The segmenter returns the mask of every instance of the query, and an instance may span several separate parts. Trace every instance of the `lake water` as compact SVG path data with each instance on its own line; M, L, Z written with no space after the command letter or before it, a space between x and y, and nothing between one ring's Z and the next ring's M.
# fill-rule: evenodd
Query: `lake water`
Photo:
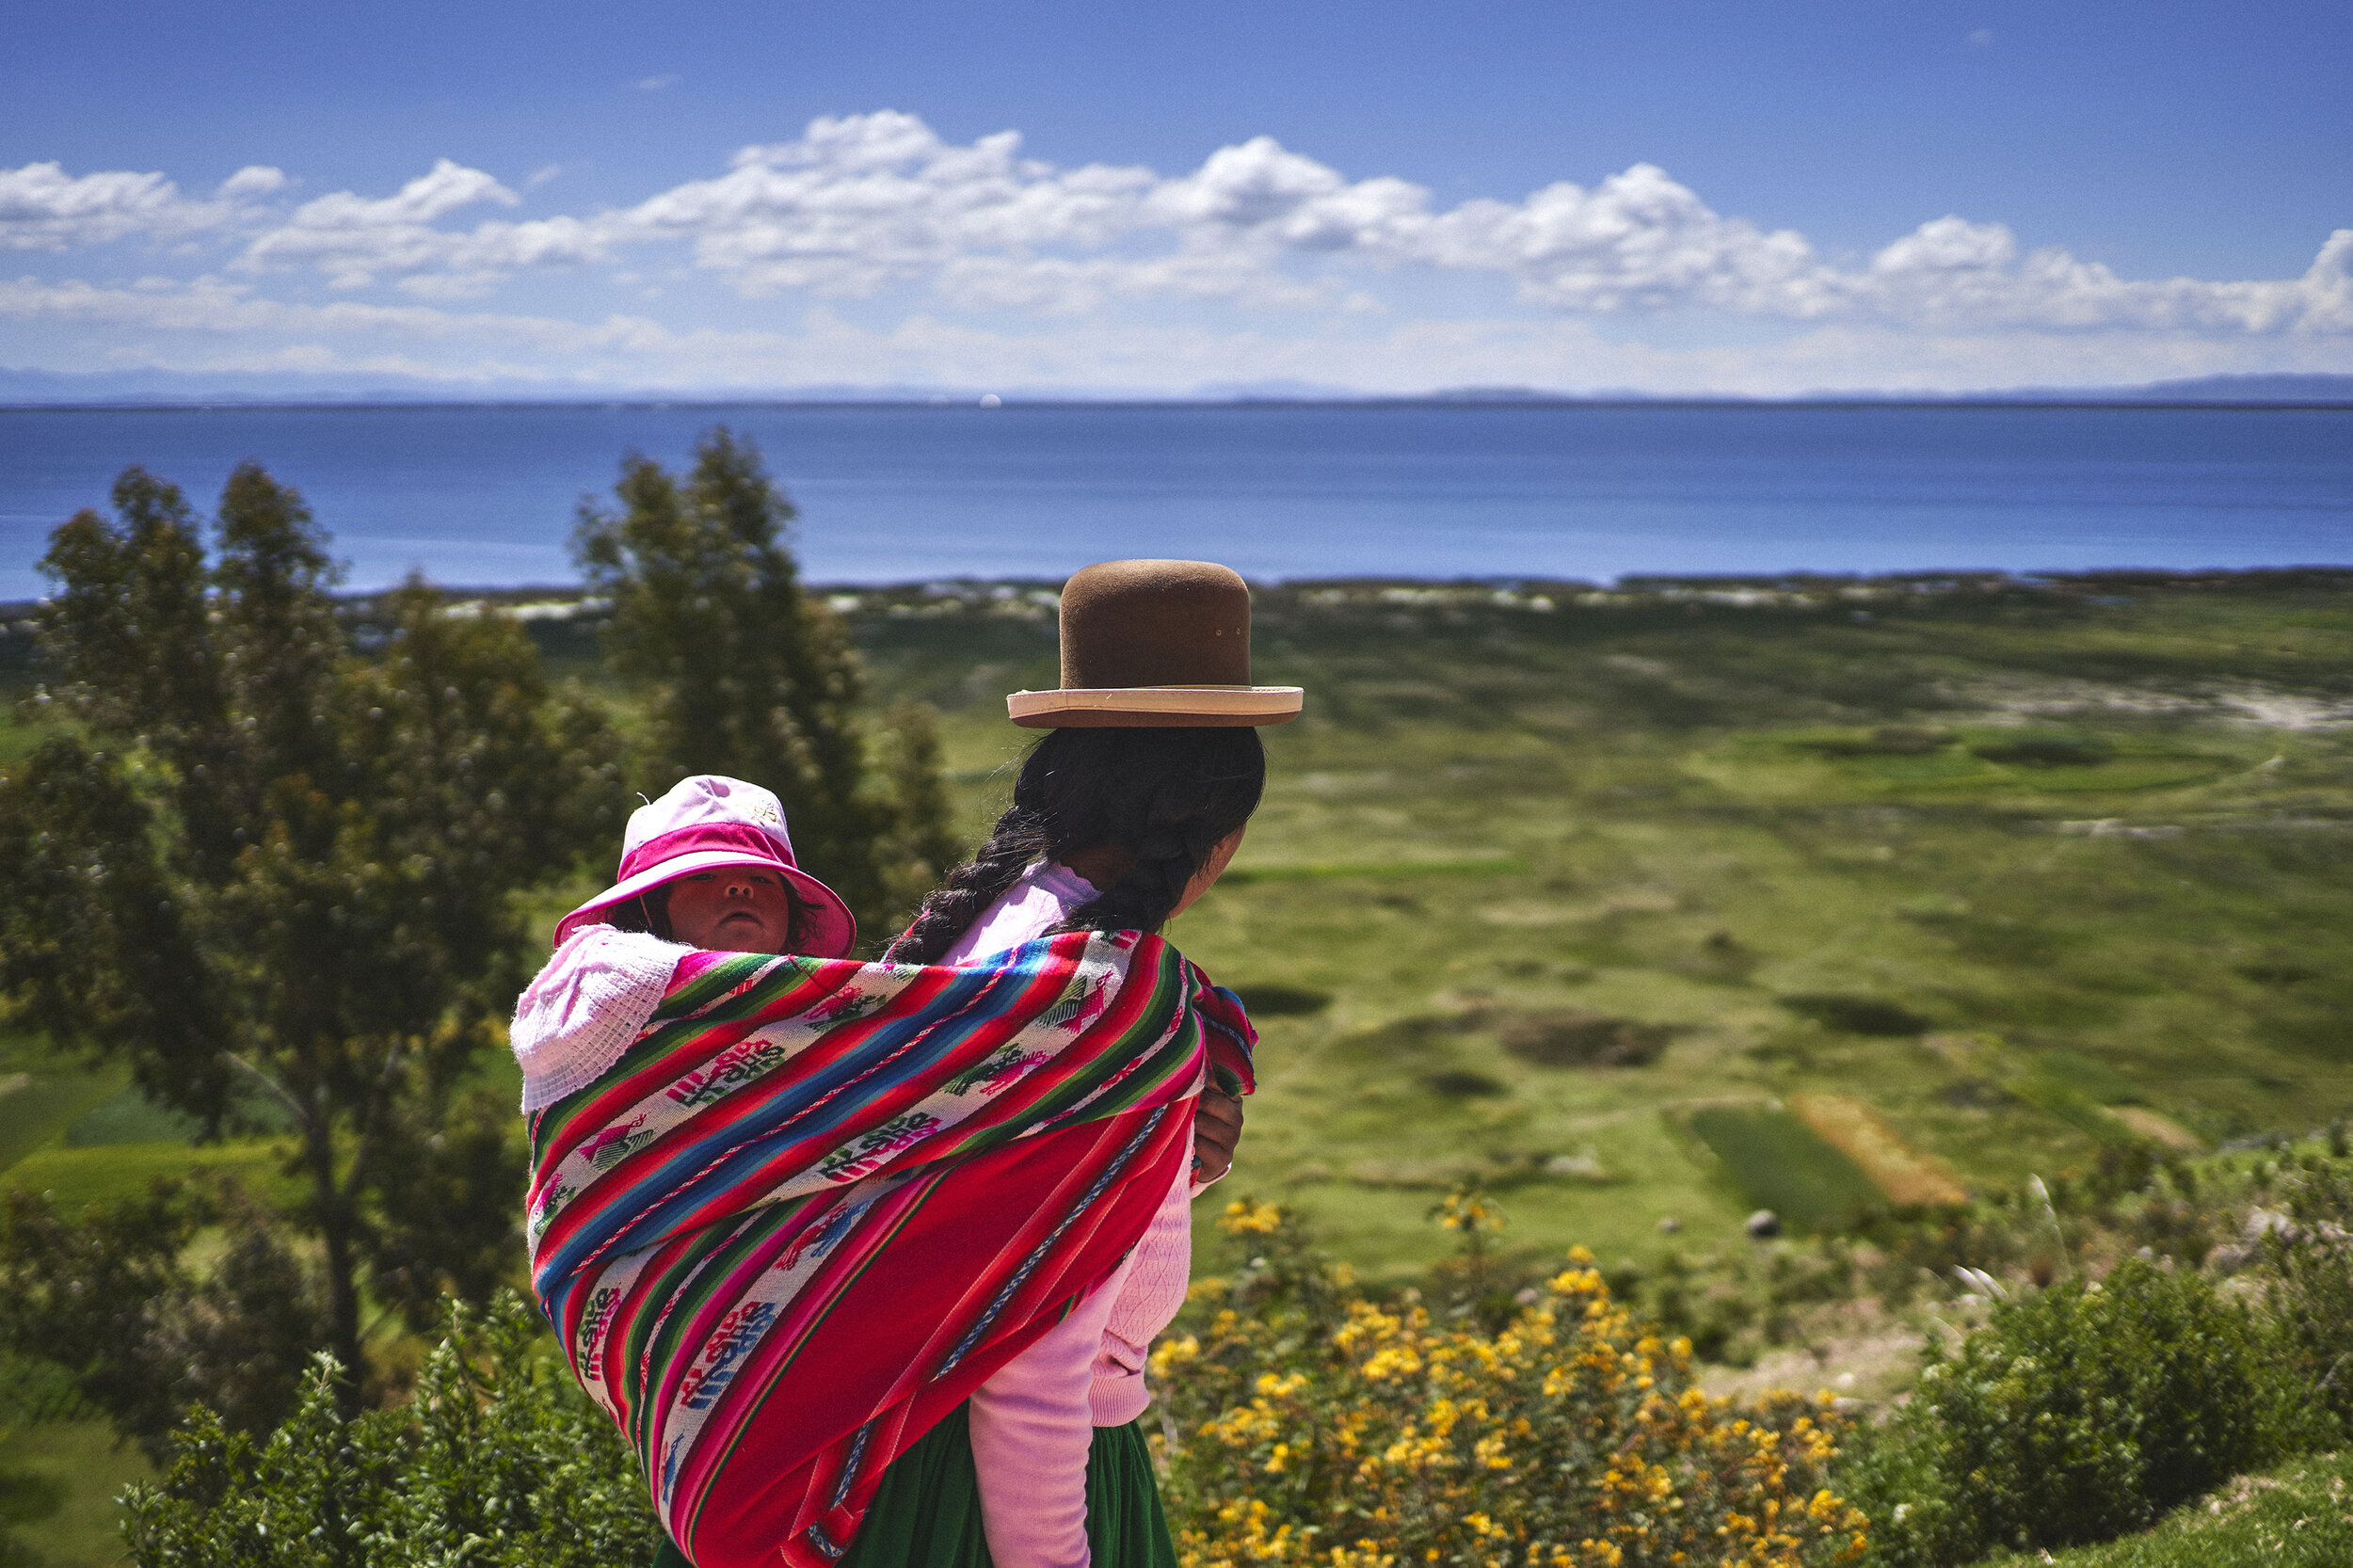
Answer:
M2006 408L1267 406L744 407L576 406L0 411L0 600L36 596L47 532L78 507L103 504L113 474L135 461L181 485L205 508L236 461L255 457L307 496L359 587L383 585L415 567L443 584L489 586L573 582L566 540L581 496L608 490L625 451L682 463L698 431L721 421L755 440L802 513L795 544L812 581L879 584L965 575L1056 577L1092 559L1155 554L1219 559L1258 578L1358 575L1611 578L1629 573L2233 567L2353 563L2353 410Z

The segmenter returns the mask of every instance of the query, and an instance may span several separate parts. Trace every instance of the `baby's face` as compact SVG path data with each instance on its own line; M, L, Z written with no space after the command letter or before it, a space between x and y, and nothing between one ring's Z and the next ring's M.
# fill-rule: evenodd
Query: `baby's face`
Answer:
M667 911L673 936L678 941L704 950L752 952L782 952L792 933L792 897L778 873L755 867L732 867L690 874L669 884Z

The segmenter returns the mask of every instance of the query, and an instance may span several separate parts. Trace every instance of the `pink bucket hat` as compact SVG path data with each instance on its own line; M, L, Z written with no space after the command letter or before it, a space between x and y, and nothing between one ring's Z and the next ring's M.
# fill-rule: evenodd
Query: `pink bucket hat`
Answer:
M627 825L616 885L566 916L556 928L554 941L559 947L579 926L593 922L600 912L676 878L726 866L762 866L781 872L810 914L813 930L806 945L809 955L832 959L848 955L856 938L856 922L840 898L828 887L797 868L777 796L766 789L720 776L694 776L681 780L662 797L633 811Z

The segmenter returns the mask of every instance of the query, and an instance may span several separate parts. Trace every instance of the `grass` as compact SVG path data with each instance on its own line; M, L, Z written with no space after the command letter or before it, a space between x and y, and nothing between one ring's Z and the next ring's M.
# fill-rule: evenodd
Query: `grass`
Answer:
M1864 1175L1878 1196L1897 1207L1953 1206L1967 1202L1968 1192L1941 1163L1915 1151L1862 1100L1853 1096L1797 1095L1789 1108L1825 1143L1849 1160Z
M44 1146L63 1140L69 1128L120 1093L127 1074L113 1068L91 1069L74 1062L58 1060L38 1042L23 1035L0 1036L0 1173Z
M1237 887L1280 881L1380 880L1439 876L1488 876L1524 872L1530 868L1513 856L1468 857L1295 863L1252 862L1231 866L1220 880Z
M187 1143L201 1128L196 1119L154 1104L135 1087L126 1087L74 1120L65 1128L64 1139L67 1147L79 1148L146 1143Z
M1402 1272L1442 1248L1425 1219L1434 1172L1520 1173L1509 1201L1515 1241L1647 1263L1672 1248L1737 1247L1753 1195L1658 1112L1701 1102L1846 1096L1883 1143L1974 1189L2089 1168L2104 1144L2148 1135L2110 1109L2140 1107L2204 1144L2310 1127L2353 1109L2343 1026L2353 1000L2353 598L2342 584L2221 579L1876 602L1867 624L1833 609L1739 608L1619 596L1607 605L1531 614L1470 584L1403 602L1343 584L1261 591L1257 607L1257 678L1307 689L1304 718L1269 731L1270 790L1235 869L1172 933L1221 983L1330 996L1326 1007L1261 1016L1261 1081L1230 1189L1297 1203L1359 1268ZM1053 679L1051 624L981 610L892 616L872 594L850 615L879 694L936 703L966 832L977 838L1001 804L1026 736L1003 721L1002 694ZM1641 1064L1548 1065L1506 1049L1498 1018L1579 1011L1668 1032L1664 1048ZM1546 1162L1590 1155L1612 1179L1544 1175Z
M0 1184L46 1194L57 1207L71 1208L95 1202L117 1202L144 1194L158 1180L208 1173L234 1176L245 1187L290 1201L298 1197L305 1183L282 1175L288 1148L281 1143L249 1139L198 1146L181 1141L44 1148L0 1173Z
M1509 1173L1521 1238L1645 1261L1672 1246L1736 1245L1753 1194L1658 1112L1708 1101L1846 1096L1881 1142L1977 1188L2088 1167L2102 1147L2166 1125L2209 1146L2353 1110L2343 1023L2353 1003L2353 604L2341 579L2280 576L1915 591L1861 584L1869 621L1800 585L1750 608L1627 592L1540 614L1473 584L1394 596L1377 584L1266 589L1257 602L1259 678L1307 688L1307 714L1269 732L1270 791L1236 868L1174 933L1218 980L1262 997L1262 1080L1231 1188L1296 1201L1361 1268L1401 1272L1433 1256L1425 1189L1399 1171ZM1054 679L1051 616L912 589L857 595L849 614L878 704L911 696L936 704L962 824L976 838L1001 804L1027 736L1003 721L1002 694ZM0 1101L0 1162L49 1146L33 1175L70 1192L106 1192L171 1163L161 1131L112 1080L7 1060L37 1081ZM1514 1048L1509 1019L1574 1015L1613 1019L1660 1049L1581 1065ZM581 627L537 622L563 671L615 693ZM117 1157L67 1160L72 1140L121 1139ZM597 875L534 904L548 925ZM10 713L0 750L22 753L38 736ZM1417 1017L1445 1027L1383 1033Z
M2048 1553L2009 1554L1987 1560L1982 1568L2340 1568L2353 1560L2353 1458L2336 1453L2313 1458L2263 1476L2241 1477L2208 1496L2179 1509L2151 1531L2103 1544Z
M54 1513L20 1528L18 1537L34 1544L39 1554L30 1560L38 1568L111 1568L132 1560L120 1535L117 1499L133 1481L154 1481L157 1474L136 1447L119 1443L104 1421L52 1421L14 1433L0 1432L7 1465L55 1485L58 1506Z
M1882 1196L1862 1167L1817 1133L1806 1121L1782 1106L1707 1106L1690 1111L1685 1119L1691 1132L1715 1155L1744 1199L1774 1213L1785 1224L1815 1233L1843 1228Z

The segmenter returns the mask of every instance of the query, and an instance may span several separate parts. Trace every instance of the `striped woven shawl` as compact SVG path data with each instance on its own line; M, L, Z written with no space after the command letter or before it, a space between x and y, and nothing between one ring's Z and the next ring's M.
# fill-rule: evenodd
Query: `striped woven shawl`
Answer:
M1141 1237L1189 1154L1193 1098L1212 1060L1248 1081L1252 1032L1238 1004L1160 938L1133 933L1043 937L970 967L931 968L701 952L681 961L653 1018L611 1071L532 1116L533 1178L527 1223L535 1291L559 1334L575 1375L638 1448L666 1528L701 1568L830 1564L848 1547L886 1464L1105 1278Z

